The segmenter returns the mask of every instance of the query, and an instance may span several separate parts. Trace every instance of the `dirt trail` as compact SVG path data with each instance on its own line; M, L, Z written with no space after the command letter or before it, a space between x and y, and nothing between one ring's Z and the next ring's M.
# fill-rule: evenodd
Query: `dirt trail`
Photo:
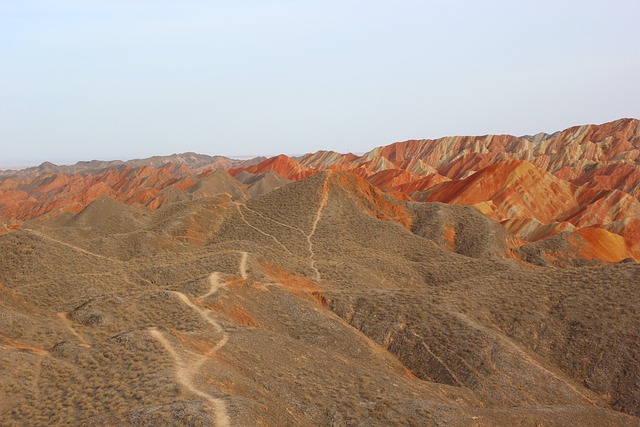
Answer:
M244 216L241 209L239 204L236 206L240 214L241 218L245 224L254 229L260 233L272 239L288 253L291 255L293 255L287 247L283 244L274 236L270 234L265 232L257 227L249 223Z
M31 389L33 392L36 400L39 399L40 391L39 383L41 378L43 360L45 356L41 354L39 355L32 382Z
M222 338L207 354L209 355L214 353L224 346L228 342L229 338L228 334L224 330L212 317L212 313L209 311L195 304L184 294L180 292L176 291L171 291L174 295L178 297L184 304L188 306L200 315L203 320L204 320L212 326L216 332L222 334Z
M210 287L208 291L204 294L197 299L203 299L217 292L221 288L226 285L220 278L220 274L217 272L213 272L208 278L209 284L210 282Z
M172 358L174 362L176 378L184 387L193 393L201 397L211 404L215 411L215 426L220 427L230 427L230 421L224 401L222 399L216 398L201 390L193 383L192 378L193 376L201 366L201 363L194 365L185 362L171 344L159 330L152 327L149 331L153 338L157 340L162 345Z
M68 313L62 312L58 312L57 315L61 320L63 324L80 342L80 346L85 347L90 347L90 345L80 333L75 329L71 320L67 316Z
M323 184L320 204L315 216L309 233L306 237L307 237L307 242L309 254L309 267L313 272L313 279L318 282L321 278L319 270L315 267L315 253L313 249L313 244L311 239L315 233L318 224L320 220L325 206L328 200L328 174Z
M263 214L245 205L238 204L236 205L243 221L249 226L264 235L270 237L290 254L291 254L287 247L283 244L274 236L263 231L249 223L244 216L241 206L261 217L281 226L288 228L300 233L306 238L307 244L307 249L309 253L309 268L312 272L312 279L316 281L320 280L321 276L319 271L315 265L315 254L312 240L325 207L328 200L328 182L329 176L327 175L322 186L320 204L311 225L310 231L307 233L301 229L279 221Z
M440 364L449 375L456 383L456 386L462 387L465 383L459 379L453 371L449 367L447 363L435 354L425 342L424 338L415 333L411 333L420 340L422 346L427 352L430 355Z
M177 380L186 388L195 394L205 399L213 406L215 413L215 426L220 427L230 427L230 421L224 399L216 398L198 388L193 380L207 361L229 341L229 335L212 316L211 312L193 303L184 293L176 291L169 291L183 303L196 312L218 333L222 334L222 338L216 345L211 347L205 354L193 354L197 361L192 360L188 357L182 357L160 331L156 328L151 328L149 332L166 350L174 361ZM222 280L219 272L213 272L209 277L210 289L197 299L203 299L213 294L226 285ZM246 278L246 264L247 252L241 252L240 274Z
M443 359L442 359L435 354L426 343L428 341L423 336L413 331L409 331L414 337L418 338L422 346L434 359L438 361L443 368L448 372L452 379L456 382L458 386L463 387L465 383L458 378L454 372ZM484 389L489 389L486 384L487 384L486 378L481 374L460 355L455 355L459 361L461 363L467 367L467 369L475 375L475 381ZM512 399L507 393L500 392L500 395L507 401L511 402L514 406L518 406L517 402Z
M227 284L221 279L219 272L214 272L209 275L208 279L210 287L206 293L202 295L197 297L197 299L201 300L206 298L216 293L216 292ZM242 279L246 280L248 276L247 269L247 265L249 253L245 251L240 252L240 256L241 255L239 263L239 273Z
M53 238L39 231L24 228L23 230L47 240L49 240L73 249L80 252L116 263L123 263L123 261L98 254L91 252L77 246L72 245L63 241Z
M306 237L308 235L304 231L299 228L290 225L279 221L275 219L263 214L260 212L248 207L247 205L242 205L245 209L258 215L259 216L272 222L282 226L293 230L298 232L304 236Z
M244 280L246 280L248 276L247 275L247 270L248 252L242 252L241 255L239 270L241 278Z
M476 321L463 313L454 312L450 311L449 313L473 328L482 332L492 337L497 341L501 343L506 347L511 349L527 363L531 366L541 371L550 376L570 389L585 400L591 404L597 405L597 402L579 390L569 379L563 378L543 366L532 357L516 343L507 337L485 326L480 324Z

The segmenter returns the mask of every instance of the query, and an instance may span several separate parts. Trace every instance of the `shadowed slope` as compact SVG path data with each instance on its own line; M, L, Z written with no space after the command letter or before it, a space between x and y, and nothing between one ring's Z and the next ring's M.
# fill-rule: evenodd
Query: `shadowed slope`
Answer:
M254 174L244 171L234 177L247 186L246 194L250 198L266 193L290 183L292 181L280 176L276 171L270 170L260 174Z
M504 258L511 257L511 250L524 244L521 240L517 239L503 228L500 224L483 215L478 211L470 207L450 205L439 203L410 203L409 207L413 214L414 218L412 230L415 234L433 241L439 246L466 256L481 258Z
M66 226L70 227L87 228L91 228L94 235L105 235L117 233L122 233L134 231L140 227L142 218L147 211L144 209L131 207L123 204L105 195L99 197L85 207L82 211L70 218Z
M246 199L245 193L246 187L236 180L225 170L218 170L202 178L192 187L187 191L195 198L209 197L220 194L229 194L230 197L235 200L241 201Z

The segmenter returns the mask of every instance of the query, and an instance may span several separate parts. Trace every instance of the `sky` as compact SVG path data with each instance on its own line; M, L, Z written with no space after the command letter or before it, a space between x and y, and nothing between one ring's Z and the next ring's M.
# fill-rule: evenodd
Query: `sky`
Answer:
M397 141L459 135L551 133L577 124L602 123L624 117L640 118L640 2L636 0L441 1L269 0L204 1L200 0L0 0L0 164L128 159L190 151L231 156L298 154L324 149L357 153Z

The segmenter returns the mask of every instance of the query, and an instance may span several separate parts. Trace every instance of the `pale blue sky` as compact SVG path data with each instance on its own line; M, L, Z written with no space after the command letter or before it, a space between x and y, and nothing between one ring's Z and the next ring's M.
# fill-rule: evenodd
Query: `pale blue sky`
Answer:
M324 149L358 152L400 140L462 134L553 132L576 124L599 123L623 117L640 117L640 1L514 1L341 1L59 0L0 0L0 163L134 158L188 151L222 155L295 154Z

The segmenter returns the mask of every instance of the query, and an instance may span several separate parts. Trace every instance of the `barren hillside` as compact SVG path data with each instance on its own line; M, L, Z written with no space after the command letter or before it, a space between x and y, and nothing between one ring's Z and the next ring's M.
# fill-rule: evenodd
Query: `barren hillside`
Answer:
M575 127L551 135L458 137L400 142L359 155L322 151L294 159L283 155L245 163L191 153L124 162L83 162L63 168L48 165L0 176L0 421L0 425L89 425L342 426L435 425L605 426L640 425L640 225L638 120L623 119L612 123Z
M473 208L399 200L378 190L360 176L341 172L322 172L245 200L233 194L211 195L231 178L222 174L197 188L207 196L167 203L153 211L120 203L104 195L80 211L24 223L20 230L0 236L0 366L4 374L0 386L0 424L161 425L487 425L640 425L639 367L640 363L640 267L635 262L574 267L537 266L516 255L523 242ZM266 178L248 175L231 188L239 192Z

